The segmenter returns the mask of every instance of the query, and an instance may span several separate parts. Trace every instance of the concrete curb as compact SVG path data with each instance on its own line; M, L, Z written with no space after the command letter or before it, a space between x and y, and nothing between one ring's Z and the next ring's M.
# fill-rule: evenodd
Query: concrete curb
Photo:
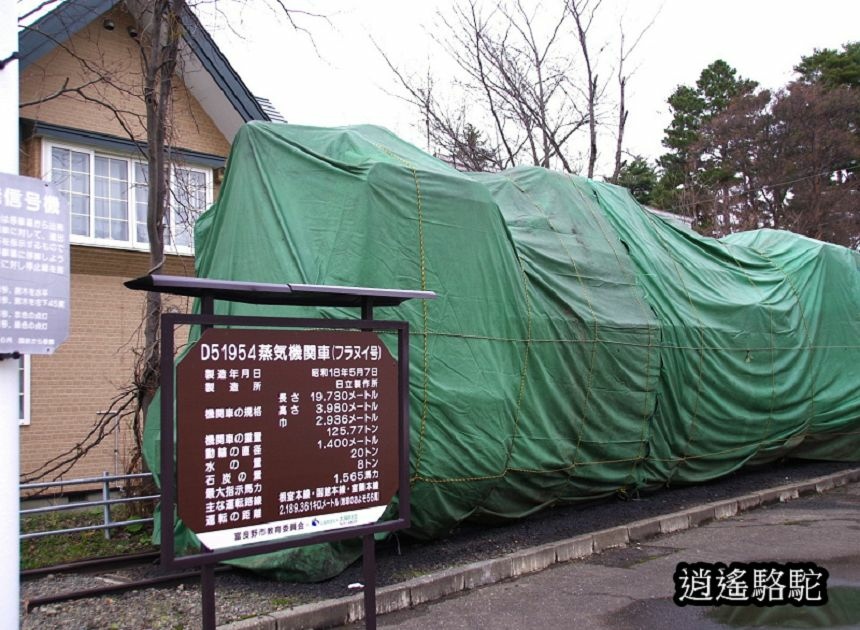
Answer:
M423 576L401 583L377 589L377 611L379 615L404 609L483 586L541 571L555 564L583 558L607 549L625 546L632 542L640 542L660 535L689 529L714 520L729 518L739 513L767 504L790 501L804 495L818 494L860 479L860 467L838 473L760 491L630 523L519 551L505 556L455 567ZM357 595L299 606L220 626L220 630L290 630L330 628L359 621L364 618L363 595Z

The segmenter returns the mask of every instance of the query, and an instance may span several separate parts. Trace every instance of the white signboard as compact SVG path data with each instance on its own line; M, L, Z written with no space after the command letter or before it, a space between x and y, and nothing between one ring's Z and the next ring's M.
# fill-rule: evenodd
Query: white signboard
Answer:
M24 354L52 354L68 335L69 325L69 216L67 206L50 184L38 179L0 173L0 354L18 352Z

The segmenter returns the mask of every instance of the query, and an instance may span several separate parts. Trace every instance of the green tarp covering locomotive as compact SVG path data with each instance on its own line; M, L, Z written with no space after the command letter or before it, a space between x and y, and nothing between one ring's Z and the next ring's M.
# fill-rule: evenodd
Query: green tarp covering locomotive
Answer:
M759 230L716 240L697 235L640 207L624 188L535 167L520 167L494 174L461 173L380 128L369 126L329 129L251 122L235 138L218 201L196 223L196 270L199 277L261 282L347 285L436 291L437 300L409 302L395 309L377 309L377 318L408 320L411 331L410 367L412 528L407 533L424 539L443 535L462 522L492 522L523 517L548 506L666 485L705 482L748 465L787 457L858 461L860 450L860 254L782 231ZM237 561L286 579L322 579L337 573L358 557L360 546L341 542ZM296 316L296 309L218 302L218 314ZM158 420L148 419L145 449L149 466L158 471ZM304 308L300 315L355 318L355 312Z

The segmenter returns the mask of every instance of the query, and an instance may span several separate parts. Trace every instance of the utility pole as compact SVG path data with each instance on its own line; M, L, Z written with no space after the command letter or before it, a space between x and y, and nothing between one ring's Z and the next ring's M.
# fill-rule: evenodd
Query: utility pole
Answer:
M19 542L20 513L19 494L19 419L18 415L19 387L18 361L12 358L0 360L0 537L0 628L15 628L19 626L20 573ZM0 100L0 172L19 175L19 143L18 120L19 82L17 16L18 8L15 0L0 0Z

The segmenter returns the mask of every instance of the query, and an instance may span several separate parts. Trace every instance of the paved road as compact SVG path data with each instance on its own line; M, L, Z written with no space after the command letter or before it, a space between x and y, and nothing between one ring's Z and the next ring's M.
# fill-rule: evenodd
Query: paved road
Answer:
M556 566L539 573L487 587L451 598L377 618L379 629L424 630L431 628L458 630L514 630L540 628L574 628L628 630L660 628L710 630L755 626L784 627L860 628L860 484L853 483L820 495L763 507L693 529L648 540L642 544L610 550L583 560ZM824 607L775 606L678 607L671 599L675 590L673 575L679 562L812 562L829 571L828 592L830 602ZM356 630L365 626L361 623L347 627Z

